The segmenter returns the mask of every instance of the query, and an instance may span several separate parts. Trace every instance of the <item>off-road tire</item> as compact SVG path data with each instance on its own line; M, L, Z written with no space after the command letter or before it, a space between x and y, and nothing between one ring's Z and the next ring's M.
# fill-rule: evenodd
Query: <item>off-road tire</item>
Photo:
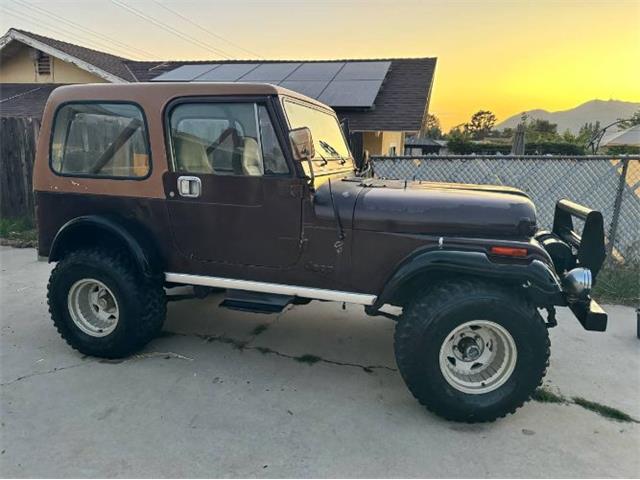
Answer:
M550 343L547 329L536 308L515 290L483 282L462 280L444 282L413 299L404 308L400 319L396 326L394 342L396 361L403 379L416 399L429 410L445 419L471 423L492 421L513 412L526 402L541 383L547 369L550 352ZM441 371L439 360L441 346L450 333L459 325L474 320L487 320L498 324L507 330L515 342L517 350L517 360L513 372L505 382L496 389L487 393L477 394L464 393L448 383Z
M75 251L68 254L59 262L52 272L48 284L48 301L50 313L55 326L62 337L71 347L86 355L107 358L118 358L125 357L139 350L159 333L166 316L166 297L161 281L152 281L142 276L125 253L101 248L92 248ZM112 333L102 337L94 337L83 332L72 320L68 307L69 290L74 283L86 277L98 280L107 286L114 294L120 310L118 322Z

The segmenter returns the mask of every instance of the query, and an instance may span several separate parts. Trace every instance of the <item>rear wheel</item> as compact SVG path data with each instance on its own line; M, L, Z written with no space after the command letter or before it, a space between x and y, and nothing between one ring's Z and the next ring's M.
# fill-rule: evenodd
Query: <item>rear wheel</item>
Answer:
M431 411L450 420L472 422L491 421L513 412L527 401L544 376L549 359L549 339L546 327L537 310L515 291L500 286L470 281L450 281L434 287L405 306L402 316L396 327L395 340L396 359L403 378L414 396Z
M125 254L105 249L94 248L75 251L64 257L52 271L48 287L49 309L56 328L69 345L87 355L109 358L116 358L126 356L140 349L159 333L166 315L166 300L162 283L143 278Z

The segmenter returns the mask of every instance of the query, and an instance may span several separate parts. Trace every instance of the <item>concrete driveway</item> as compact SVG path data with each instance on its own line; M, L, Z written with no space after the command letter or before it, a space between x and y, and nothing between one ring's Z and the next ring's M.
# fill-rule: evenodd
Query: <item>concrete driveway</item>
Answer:
M455 477L634 477L640 475L640 424L611 420L573 403L529 402L515 414L491 424L469 425L446 422L425 411L407 391L396 369L392 349L393 321L365 316L361 307L318 303L296 307L278 316L245 314L216 308L221 298L171 303L165 333L138 355L117 363L85 357L70 349L59 337L48 317L45 294L50 265L36 262L34 249L19 250L2 247L0 251L1 475L11 477L43 476L52 477ZM546 386L567 398L576 396L621 410L640 420L640 342L635 335L635 310L609 305L610 329L604 334L585 332L566 310L559 311L560 326L552 330L552 358Z

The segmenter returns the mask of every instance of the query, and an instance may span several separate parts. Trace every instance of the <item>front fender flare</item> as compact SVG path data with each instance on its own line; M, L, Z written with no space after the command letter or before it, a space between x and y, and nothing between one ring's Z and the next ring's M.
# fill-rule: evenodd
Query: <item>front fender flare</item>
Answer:
M450 273L489 279L496 281L523 286L529 290L530 294L538 305L566 305L558 277L549 266L537 258L526 264L500 263L492 261L485 252L471 251L443 250L429 250L416 253L404 260L390 277L381 293L369 310L374 312L390 301L399 290L410 280L425 273Z
M154 278L163 273L161 258L149 234L139 225L113 215L88 215L75 218L64 224L55 235L49 253L49 262L60 260L75 235L81 235L83 230L93 230L105 235L113 235L125 246L143 275L150 278Z

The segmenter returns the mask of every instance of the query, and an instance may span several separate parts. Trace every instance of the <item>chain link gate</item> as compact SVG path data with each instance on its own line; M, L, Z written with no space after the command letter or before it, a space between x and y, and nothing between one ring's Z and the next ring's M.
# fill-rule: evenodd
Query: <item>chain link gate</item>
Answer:
M541 228L551 229L556 200L566 198L602 212L605 222L607 249L610 258L627 263L640 263L640 156L531 156L491 155L444 156L428 155L421 156L371 157L375 177L423 181L486 184L512 186L522 190L529 195L537 207L538 223Z

